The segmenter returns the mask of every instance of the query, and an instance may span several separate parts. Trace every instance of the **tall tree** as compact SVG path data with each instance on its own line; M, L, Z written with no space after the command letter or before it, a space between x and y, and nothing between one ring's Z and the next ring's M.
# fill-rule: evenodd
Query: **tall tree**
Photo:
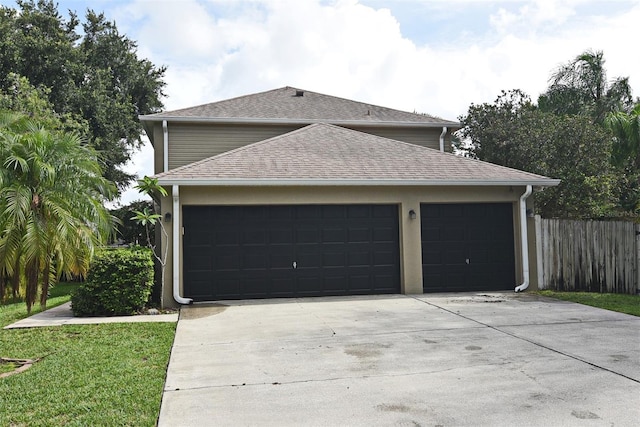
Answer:
M519 90L503 92L493 104L471 105L467 115L459 117L463 127L459 132L460 138L456 148L470 157L563 180L559 186L535 194L536 205L539 213L546 217L590 218L606 216L613 206L613 178L609 162L611 139L601 127L593 124L589 118L584 116L563 116L541 111L532 104L528 96Z
M83 144L77 135L48 131L27 116L6 112L0 112L0 228L0 271L14 283L24 282L26 306L30 312L39 292L41 306L45 307L50 285L56 283L62 274L84 275L87 271L94 249L105 241L113 229L113 219L104 207L104 200L115 195L115 186L103 177L95 152Z
M605 124L614 136L611 158L612 165L616 168L620 183L619 194L620 205L626 210L631 212L636 215L640 215L640 102L638 102L630 113L621 112L610 113L605 120Z
M596 123L602 124L607 114L611 112L628 111L634 106L628 77L618 77L609 82L607 78L604 55L602 51L595 51L587 50L568 63L559 67L551 76L549 89L538 98L538 104L541 110L558 114L581 115L587 115Z
M104 167L104 176L116 183L121 190L136 178L121 169L141 143L142 128L137 118L138 114L147 114L160 111L165 67L157 67L147 60L138 58L136 43L118 32L116 25L101 14L88 10L83 24L72 11L67 19L62 18L53 0L17 0L18 10L0 6L0 92L9 93L15 79L7 78L12 73L26 77L31 85L45 92L55 112L61 116L70 115L77 123L86 123L87 127L85 136L89 144L97 150Z

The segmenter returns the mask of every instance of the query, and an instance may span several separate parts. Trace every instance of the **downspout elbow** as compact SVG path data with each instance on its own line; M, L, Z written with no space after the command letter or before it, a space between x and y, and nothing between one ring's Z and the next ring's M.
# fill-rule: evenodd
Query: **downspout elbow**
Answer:
M520 214L521 247L523 278L523 283L515 288L515 292L521 292L528 288L530 280L528 248L527 226L526 219L527 221L526 212L526 201L532 192L532 186L527 184L526 190L522 195L519 202Z
M180 216L179 193L179 186L174 184L172 188L173 206L173 220L172 237L173 249L172 253L173 279L172 283L173 297L176 302L183 305L188 305L193 303L193 299L189 298L185 298L180 295L180 231Z
M440 135L439 141L440 147L440 151L442 152L446 151L444 149L444 141L448 128L445 126L444 126Z

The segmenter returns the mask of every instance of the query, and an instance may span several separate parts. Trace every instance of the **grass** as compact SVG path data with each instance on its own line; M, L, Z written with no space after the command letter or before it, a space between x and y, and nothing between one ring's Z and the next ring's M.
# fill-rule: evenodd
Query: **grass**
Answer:
M619 312L636 316L640 316L640 295L617 294L605 293L579 292L562 292L556 291L544 290L538 292L538 294L549 297L596 307Z
M26 304L21 300L4 305L0 304L0 327L2 327L29 316L26 310ZM61 282L50 288L49 295L47 302L47 309L63 304L69 301L71 297L71 292L76 289L79 285L78 283L71 283ZM38 301L31 309L31 315L38 313L42 311Z
M19 359L43 358L24 372L0 379L0 426L154 426L157 420L170 351L174 336L176 323L119 323L121 324L73 325L26 329L0 330L0 356ZM21 302L0 307L0 328L26 316L25 304ZM52 294L48 308L68 301L70 292L75 286L59 286Z

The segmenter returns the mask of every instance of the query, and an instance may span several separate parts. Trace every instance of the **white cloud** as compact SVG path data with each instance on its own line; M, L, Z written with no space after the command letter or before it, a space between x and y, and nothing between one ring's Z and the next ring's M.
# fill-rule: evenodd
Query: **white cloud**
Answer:
M465 113L471 103L492 102L502 89L521 88L534 99L546 88L549 75L559 64L567 62L586 49L604 50L610 77L629 76L636 95L640 95L640 57L632 50L633 43L640 38L640 6L612 8L625 13L608 12L606 7L589 8L589 1L545 1L507 2L487 3L484 12L473 19L484 20L484 34L460 28L459 38L437 43L426 16L424 41L417 43L403 35L402 26L393 13L401 7L411 7L414 1L400 2L389 1L387 8L365 6L357 1L286 0L278 1L259 0L236 3L214 0L207 2L194 0L150 2L136 0L119 10L117 21L120 29L138 42L141 55L149 57L154 63L168 65L166 108L176 109L287 85L406 110L424 112L451 119ZM140 174L150 174L150 158L133 164Z
M577 2L566 1L537 0L526 3L520 7L516 13L510 12L506 9L502 7L494 14L490 16L490 23L500 34L506 34L514 32L529 31L534 32L542 26L548 25L558 26L566 23L568 19L576 13L574 8Z

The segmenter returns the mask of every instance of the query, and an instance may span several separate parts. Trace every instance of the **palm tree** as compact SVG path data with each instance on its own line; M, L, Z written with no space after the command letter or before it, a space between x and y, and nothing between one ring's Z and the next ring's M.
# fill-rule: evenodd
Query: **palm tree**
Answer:
M549 89L539 97L538 104L543 111L552 112L556 114L589 115L595 123L602 124L607 114L611 112L622 111L629 111L634 105L628 78L617 78L610 82L607 79L604 56L602 51L595 51L587 50L568 63L559 67L551 76Z
M630 113L620 112L611 113L607 117L605 122L607 126L613 133L616 139L614 146L613 157L612 163L617 166L621 166L627 159L631 160L636 170L640 169L640 102L638 102Z
M90 260L96 247L102 244L113 230L113 219L103 204L105 198L111 197L116 193L113 184L103 178L95 152L83 144L77 135L50 132L28 117L5 112L0 114L0 172L0 270L15 283L25 283L25 299L29 312L36 299L40 287L40 305L45 306L50 284L55 284L63 274L83 275L87 272Z
M610 113L606 118L605 123L608 128L614 135L611 158L611 162L620 172L621 177L626 180L625 190L621 196L623 206L633 212L640 213L640 102L638 102L630 113L622 112Z

